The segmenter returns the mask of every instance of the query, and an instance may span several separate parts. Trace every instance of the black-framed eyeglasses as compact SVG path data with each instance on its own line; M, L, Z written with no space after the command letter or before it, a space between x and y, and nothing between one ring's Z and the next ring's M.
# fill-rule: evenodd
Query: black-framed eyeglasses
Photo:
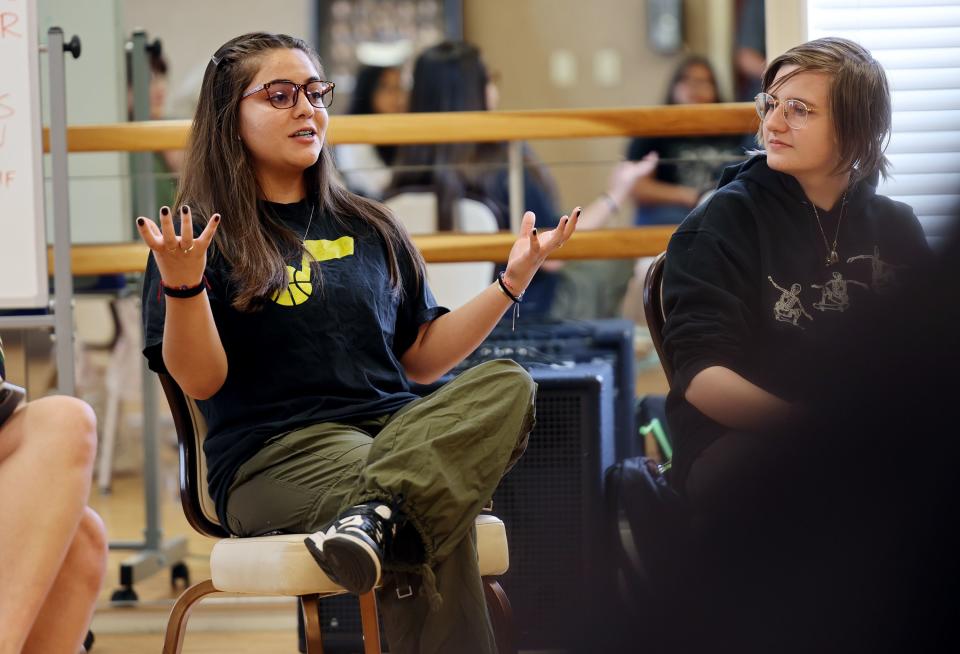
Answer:
M761 91L755 98L755 109L762 122L768 114L780 106L785 121L791 129L802 129L806 124L809 115L816 112L800 100L794 99L779 100L770 94Z
M329 108L333 101L334 82L319 80L313 80L300 85L288 80L275 80L260 85L242 95L241 100L262 91L266 93L267 98L272 106L279 109L286 109L294 107L298 102L300 90L302 89L309 103L316 108Z

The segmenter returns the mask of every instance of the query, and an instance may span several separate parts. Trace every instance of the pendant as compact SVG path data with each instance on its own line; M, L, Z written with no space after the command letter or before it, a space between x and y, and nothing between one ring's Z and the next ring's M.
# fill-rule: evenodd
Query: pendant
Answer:
M832 250L829 254L828 258L826 260L826 265L829 266L839 263L839 258L838 254L836 250Z

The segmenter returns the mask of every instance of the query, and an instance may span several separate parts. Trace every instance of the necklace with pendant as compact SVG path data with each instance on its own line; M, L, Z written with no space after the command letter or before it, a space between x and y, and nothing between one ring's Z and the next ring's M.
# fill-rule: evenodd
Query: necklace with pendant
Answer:
M825 264L828 267L838 263L839 257L837 250L839 232L845 211L847 193L845 191L841 199L841 206L836 229L832 245L831 245L826 236L815 204L811 201L811 205L826 248L827 254Z

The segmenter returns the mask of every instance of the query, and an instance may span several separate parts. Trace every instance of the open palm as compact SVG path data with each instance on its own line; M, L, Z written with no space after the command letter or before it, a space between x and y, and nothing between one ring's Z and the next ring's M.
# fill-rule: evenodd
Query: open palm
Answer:
M579 206L569 216L563 215L555 229L541 232L535 228L535 213L528 211L524 214L521 224L520 235L512 247L508 257L507 270L511 279L516 280L519 286L524 288L549 255L561 247L575 231L580 214Z

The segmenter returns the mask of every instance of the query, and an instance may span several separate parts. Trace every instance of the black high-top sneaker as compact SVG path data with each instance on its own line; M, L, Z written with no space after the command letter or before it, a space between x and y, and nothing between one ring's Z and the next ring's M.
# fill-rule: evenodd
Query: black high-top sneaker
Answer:
M387 540L392 534L393 511L389 505L377 501L351 507L325 528L312 534L305 539L305 544L315 560L328 577L352 593L361 594L368 592L379 582Z

